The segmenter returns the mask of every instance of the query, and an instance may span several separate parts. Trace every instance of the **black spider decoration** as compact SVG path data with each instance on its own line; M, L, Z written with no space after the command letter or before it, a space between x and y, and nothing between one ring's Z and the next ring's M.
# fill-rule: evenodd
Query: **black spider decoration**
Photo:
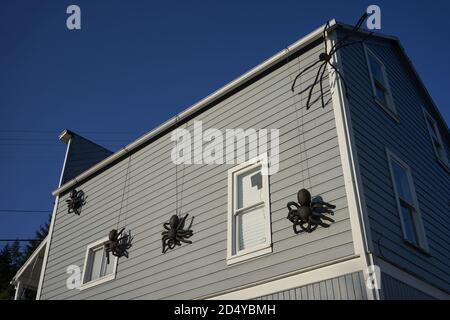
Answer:
M191 240L185 240L189 238L194 234L191 228L194 218L191 219L191 223L187 229L184 229L185 224L188 214L187 214L182 218L175 214L170 219L168 223L164 223L163 227L167 230L162 232L162 253L166 253L170 248L171 250L177 246L181 246L181 243L193 244Z
M105 242L104 247L108 265L110 262L110 252L114 256L119 257L119 258L124 256L128 259L128 249L132 246L131 242L132 242L131 232L123 234L125 228L123 228L119 231L115 230L117 229L112 229L109 233L107 242Z
M336 209L334 205L324 202L321 196L314 197L311 201L311 195L309 191L305 189L301 189L297 195L298 199L298 203L292 201L287 204L287 207L289 211L287 218L289 220L293 223L293 229L296 235L305 231L309 233L313 232L317 227L318 225L327 228L331 225L322 221L322 219L327 221L334 222L332 218L324 215L329 214L334 215L332 209Z
M310 65L301 71L295 78L291 87L292 92L294 92L296 81L300 76L321 62L321 64L314 79L313 84L297 94L301 94L309 89L308 97L306 105L306 110L310 109L310 104L314 87L315 87L319 81L320 91L320 97L323 109L325 107L324 96L322 80L325 74L327 65L331 66L331 67L342 80L345 96L349 99L347 84L346 85L345 79L341 73L334 64L330 62L333 55L340 49L352 45L366 41L374 32L369 33L361 41L349 41L350 37L360 30L361 26L368 16L365 12L359 19L357 23L347 35L335 43L329 52L326 37L326 36L330 28L329 22L327 22L324 28L323 33L325 51L319 54L319 60ZM317 98L313 103L318 100Z
M78 215L80 215L81 211L81 207L85 204L86 197L87 198L82 190L77 191L76 189L73 189L70 194L69 199L66 200L66 201L68 208L68 213L74 213Z

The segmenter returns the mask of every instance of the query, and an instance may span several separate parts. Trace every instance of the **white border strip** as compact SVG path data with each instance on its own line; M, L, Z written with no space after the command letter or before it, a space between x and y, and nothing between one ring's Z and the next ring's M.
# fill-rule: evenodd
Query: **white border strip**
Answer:
M313 283L319 282L325 280L360 271L362 271L361 259L358 257L353 259L319 268L301 273L296 275L283 278L259 285L209 298L209 300L247 300L278 292L296 288Z
M365 271L364 274L365 280L368 276L367 272L369 264L373 264L372 258L370 253L372 242L371 238L369 221L364 198L364 193L359 170L359 165L353 138L352 124L350 115L349 104L345 96L342 80L338 77L332 68L328 66L330 84L337 135L345 184L353 240L355 253L360 256ZM331 63L333 63L345 78L339 53L338 51L333 57ZM378 292L367 289L367 293L368 299L379 299ZM328 43L329 47L332 47L336 40L336 34L332 34Z

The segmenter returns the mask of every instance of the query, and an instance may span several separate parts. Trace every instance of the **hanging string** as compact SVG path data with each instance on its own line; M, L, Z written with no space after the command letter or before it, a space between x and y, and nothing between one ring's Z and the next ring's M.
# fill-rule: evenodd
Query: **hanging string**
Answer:
M125 194L125 193L127 186L129 171L129 170L131 163L131 153L129 156L127 165L126 170L124 185L122 193L122 195L119 212L118 216L117 225L116 229L119 229L120 219L122 211ZM127 202L128 204L128 199Z
M297 124L297 135L299 140L300 160L300 165L302 181L306 188L311 188L311 180L309 170L309 161L305 143L304 134L304 116L302 103L303 95L303 90L299 93L300 99L299 104L296 98L297 94L292 94L293 99L294 103L295 116ZM298 77L300 84L300 89L302 88L303 84L301 73ZM300 58L298 58L298 63L297 65L300 70ZM289 70L289 76L292 84L292 76ZM305 161L303 161L303 153L305 153ZM288 56L288 64L291 60ZM304 162L306 166L306 171L303 164ZM306 182L310 186L306 187ZM296 107L300 104L300 108ZM306 173L306 180L305 177L305 171ZM298 114L300 110L300 115ZM305 149L303 152L303 148ZM290 65L289 68L290 71Z
M176 215L177 213L180 217L179 206L178 187L178 165L179 164L175 163L175 182L176 204ZM179 142L179 133L178 128L179 116L178 113L175 117L175 123L176 121L175 127L176 133L177 131L176 138L177 152L177 156L179 156L179 148L178 150Z
M183 162L183 167L181 175L181 185L180 200L180 211L182 207L183 196L184 184L185 170L186 164L187 163ZM186 120L186 131L188 128L188 123ZM181 211L180 213L180 218L181 216Z

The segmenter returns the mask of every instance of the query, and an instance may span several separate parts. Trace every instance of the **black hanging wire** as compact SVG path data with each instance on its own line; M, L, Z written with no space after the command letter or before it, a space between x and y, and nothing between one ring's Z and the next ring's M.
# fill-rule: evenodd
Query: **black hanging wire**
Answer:
M126 169L124 185L122 193L121 201L120 206L117 223L117 229L119 229L120 220L122 212L123 206L123 204L127 187L129 171L131 163L131 159L132 155L130 154L128 158L128 161ZM128 201L127 199L127 203L128 205Z
M176 197L176 214L181 218L182 197L183 197L184 176L186 164L184 162L183 165L181 175L181 180L182 178L181 185L181 191L179 195L179 188L180 188L178 180L178 164L175 164L175 181L176 189L175 187ZM175 125L177 131L178 129L179 121L179 115L177 114L175 118ZM178 134L178 130L177 132L177 145L179 145L178 142L179 137ZM188 122L186 122L186 130L188 127ZM179 151L178 149L177 152Z
M341 49L353 45L365 42L373 33L373 32L368 33L362 40L352 41L348 40L358 32L359 32L364 22L369 15L365 12L359 19L356 24L349 33L339 40L328 50L327 35L330 31L331 27L328 20L323 30L324 52L319 54L319 60L305 68L297 75L292 83L291 91L295 93L295 86L298 79L307 71L320 64L316 74L312 85L300 91L298 95L309 90L306 105L306 110L310 109L313 90L319 81L320 93L320 100L324 109L326 105L324 100L324 96L322 80L326 73L327 67L328 65L339 77L343 84L345 95L349 100L348 87L344 77L335 65L330 61L335 54Z
M305 147L305 143L304 134L304 118L303 111L301 106L303 97L300 92L300 103L297 102L296 95L292 95L294 103L293 105L294 107L295 115L297 126L296 125L297 130L297 134L299 141L300 166L302 183L305 184L306 180L307 181L309 185L311 184L309 172L308 156L305 148L305 162L303 159L303 151L302 146ZM298 78L300 79L300 86L304 85L303 84L301 74ZM288 64L292 61L288 56ZM292 82L292 77L289 71L289 76ZM300 108L297 107L298 104L300 104ZM300 60L297 64L300 65ZM306 179L305 178L305 170L306 172ZM304 162L306 163L304 167ZM300 116L299 114L300 111Z
M176 209L175 211L178 216L180 216L179 208L178 183L178 165L179 164L175 163L175 183L176 203ZM179 118L178 114L176 114L175 121L175 129L177 133L176 139L176 145L179 146L179 137L178 124ZM177 156L179 156L179 150L177 146Z

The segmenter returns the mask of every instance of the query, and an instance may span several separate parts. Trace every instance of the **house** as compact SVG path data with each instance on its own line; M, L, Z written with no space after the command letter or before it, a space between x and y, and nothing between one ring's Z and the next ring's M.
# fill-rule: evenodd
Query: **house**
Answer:
M99 152L98 162L81 164L74 175L68 167L72 157L67 155L59 187L53 192L56 199L39 281L37 299L446 299L450 298L449 224L446 219L450 201L449 130L398 40L394 37L376 34L364 41L338 50L332 62L340 72L340 76L328 65L321 81L326 105L322 108L319 84L313 90L311 108L306 110L307 92L297 94L312 85L321 65L317 64L297 80L293 93L290 87L300 71L316 62L324 47L322 26L241 76L112 155L99 147L93 147L94 154ZM238 163L207 164L194 161L175 164L172 157L174 148L173 133L177 127L192 133L198 122L216 136L228 129L278 129L278 135L270 136L269 141L276 139L278 148L261 150L243 137L246 161ZM287 202L296 201L297 193L302 187L336 207L330 227L320 226L312 232L294 233L292 222L287 219ZM193 216L191 244L183 243L162 254L162 226L177 212L189 215L184 228L188 228ZM131 233L132 241L127 257L110 256L110 263L106 262L105 246L110 230L123 228ZM326 38L328 48L351 31L351 27L333 20ZM68 214L67 202L73 190L82 191L86 200L79 214ZM76 134L64 132L62 136L70 148ZM278 169L269 175L260 174L278 162ZM356 41L367 37L363 31L351 36ZM256 151L257 161L250 160Z

